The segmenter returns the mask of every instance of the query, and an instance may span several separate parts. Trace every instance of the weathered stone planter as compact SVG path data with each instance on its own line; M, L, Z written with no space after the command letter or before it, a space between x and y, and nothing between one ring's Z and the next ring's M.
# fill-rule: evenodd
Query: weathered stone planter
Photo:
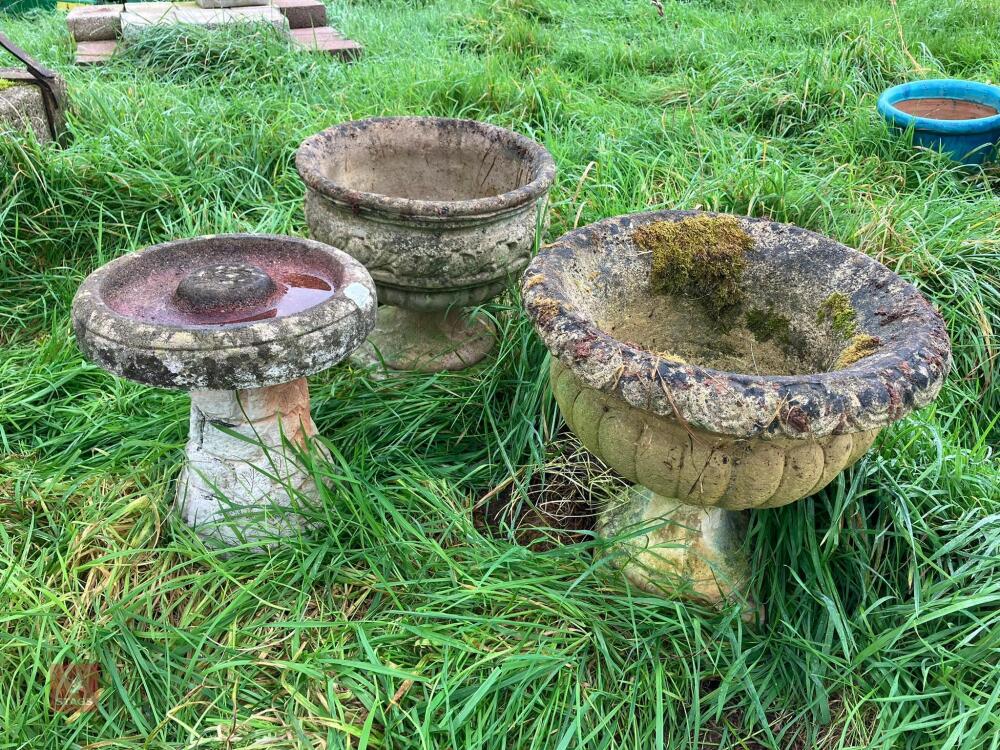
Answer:
M494 336L488 324L468 321L462 307L484 302L499 293L528 263L555 171L553 159L541 145L508 130L475 121L417 117L371 119L343 124L306 139L297 152L296 165L307 186L305 210L311 233L317 239L345 249L364 263L376 282L381 303L376 330L370 338L389 368L429 370L462 369L482 359L493 346Z
M731 222L748 243L737 288L717 318L710 314L703 298L651 291L651 270L656 253L639 244L653 234L648 229L704 213L668 211L611 218L571 233L545 248L527 269L522 282L525 307L552 355L551 383L566 422L586 447L637 486L601 517L602 531L609 536L625 535L626 576L643 588L717 603L739 590L747 572L742 543L745 509L776 508L819 491L867 450L881 429L934 399L951 365L950 347L942 319L915 288L866 255L803 229L751 218Z
M318 490L296 455L316 431L310 415L308 387L304 377L338 363L363 341L374 325L376 308L374 285L363 266L345 253L315 241L270 235L221 235L169 242L126 255L103 266L86 279L73 301L73 318L78 344L89 359L113 373L147 384L191 391L191 422L184 469L178 482L175 505L181 516L207 540L231 544L300 532L302 524L297 516L283 509L315 499Z

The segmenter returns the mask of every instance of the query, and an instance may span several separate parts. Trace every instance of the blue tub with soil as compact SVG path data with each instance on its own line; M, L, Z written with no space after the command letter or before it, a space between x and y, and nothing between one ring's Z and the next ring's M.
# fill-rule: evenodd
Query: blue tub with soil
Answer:
M963 163L973 165L992 160L996 157L1000 136L1000 87L976 82L946 79L910 82L890 88L879 97L877 108L889 125L902 131L912 128L914 145L938 150Z

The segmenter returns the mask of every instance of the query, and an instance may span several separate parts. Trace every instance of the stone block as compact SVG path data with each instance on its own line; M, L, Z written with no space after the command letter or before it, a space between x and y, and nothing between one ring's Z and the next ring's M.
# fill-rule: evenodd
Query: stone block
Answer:
M67 14L67 26L73 39L77 42L85 42L115 40L121 32L121 17L122 9L121 5L108 5L106 6L83 6L74 8Z
M288 27L285 17L277 10L269 6L258 6L216 9L204 9L193 6L167 3L149 3L140 8L133 8L133 4L129 4L121 16L122 34L126 38L140 34L152 27L166 25L189 25L207 28L216 28L235 23L259 23L272 25L282 32Z
M41 91L35 86L24 83L16 83L0 90L0 133L9 132L22 132L27 129L33 130L38 141L43 142L51 140L47 125Z
M238 7L261 6L266 6L270 4L268 0L196 0L198 7L205 9L233 8Z

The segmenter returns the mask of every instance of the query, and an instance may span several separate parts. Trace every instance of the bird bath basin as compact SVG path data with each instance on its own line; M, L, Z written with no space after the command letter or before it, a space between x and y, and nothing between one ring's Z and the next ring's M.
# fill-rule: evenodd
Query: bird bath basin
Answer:
M374 325L376 301L373 283L362 265L342 251L314 241L282 236L239 234L193 238L160 244L116 259L91 274L79 288L73 304L73 321L79 346L89 359L115 374L150 385L191 391L191 418L185 465L178 483L175 505L182 517L206 539L228 544L298 532L301 527L293 514L269 512L315 498L318 489L294 455L316 432L310 413L306 376L336 364L362 343Z
M494 334L488 323L469 320L462 307L483 303L503 290L509 277L518 275L528 263L555 169L553 159L541 145L508 130L475 121L423 117L375 118L338 125L309 138L297 149L296 166L307 187L305 211L312 237L345 249L364 263L374 278L381 303L376 329L369 339L390 368L432 371L465 368L482 359L494 345Z
M621 501L610 505L599 520L606 536L623 538L625 576L644 589L716 603L741 592L748 570L742 545L746 510L781 506L817 492L865 453L881 429L934 399L951 365L950 346L942 318L915 288L870 257L809 231L760 219L714 218L699 212L664 211L608 219L570 233L545 248L529 266L522 281L524 305L551 354L551 384L564 420L585 446L635 485Z

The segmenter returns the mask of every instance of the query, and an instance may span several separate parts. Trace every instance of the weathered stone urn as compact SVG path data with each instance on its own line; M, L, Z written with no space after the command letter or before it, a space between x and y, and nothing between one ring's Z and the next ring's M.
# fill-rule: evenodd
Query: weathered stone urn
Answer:
M283 236L238 234L180 240L154 246L116 259L91 274L79 288L72 307L77 341L87 358L113 373L147 384L191 391L191 413L185 465L177 484L175 508L206 541L231 545L301 532L303 524L293 509L316 498L318 488L298 457L316 431L310 412L307 376L338 363L364 341L374 325L376 309L375 287L362 265L342 251L314 241Z
M431 371L466 368L482 359L494 345L494 331L484 320L470 321L463 307L479 304L498 294L528 263L544 212L544 203L555 172L553 159L540 144L508 130L476 121L421 117L374 118L338 125L307 139L298 150L295 163L307 187L305 213L313 237L346 250L364 263L375 280L381 304L376 329L369 339L389 368Z
M611 218L568 234L543 249L522 277L525 307L551 354L551 385L563 417L582 443L635 486L602 514L599 531L620 541L625 575L642 589L717 603L742 591L748 571L743 539L746 510L779 507L819 491L866 452L882 428L934 399L951 365L950 345L942 318L914 287L863 253L803 229L758 219L712 216L698 212L666 211Z

